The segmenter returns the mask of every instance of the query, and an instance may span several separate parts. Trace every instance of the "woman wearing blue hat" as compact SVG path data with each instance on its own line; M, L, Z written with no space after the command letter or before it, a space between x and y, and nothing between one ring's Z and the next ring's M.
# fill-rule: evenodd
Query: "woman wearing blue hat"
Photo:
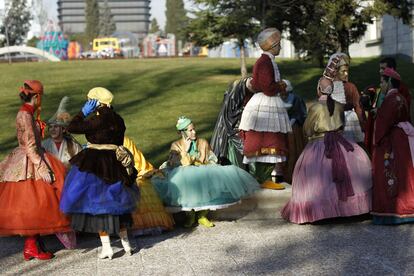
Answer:
M221 166L217 165L217 158L212 151L208 142L204 139L197 137L195 126L189 118L182 116L177 121L176 128L182 137L171 145L169 159L162 167L164 176L155 176L151 179L165 204L172 211L187 211L187 219L184 226L191 227L195 222L196 216L199 224L209 227L213 227L215 225L206 218L208 211L225 208L231 205L238 203L240 199L251 194L259 188L258 182L247 172L235 166Z

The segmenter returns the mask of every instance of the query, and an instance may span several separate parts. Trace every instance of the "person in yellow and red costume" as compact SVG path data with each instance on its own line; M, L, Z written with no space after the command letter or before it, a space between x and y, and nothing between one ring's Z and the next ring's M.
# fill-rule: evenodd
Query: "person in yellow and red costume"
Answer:
M26 80L20 90L19 95L23 102L16 116L16 125L18 146L0 164L0 236L17 235L25 236L23 256L26 261L33 258L44 260L51 259L54 254L44 251L39 244L39 235L67 232L71 231L70 220L59 209L59 202L64 181L65 171L64 165L51 154L44 151L41 145L41 138L45 125L40 119L41 99L43 95L43 86L41 82L36 80ZM34 114L37 110L37 120L34 119Z

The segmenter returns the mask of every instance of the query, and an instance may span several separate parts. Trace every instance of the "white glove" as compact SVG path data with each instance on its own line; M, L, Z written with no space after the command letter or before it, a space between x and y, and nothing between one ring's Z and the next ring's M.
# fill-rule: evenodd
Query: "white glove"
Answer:
M52 179L50 174L49 173L41 176L42 180L48 183L52 183Z
M40 168L38 170L39 175L42 180L48 183L51 183L55 180L53 179L52 178L52 174L47 166L43 163L41 163Z

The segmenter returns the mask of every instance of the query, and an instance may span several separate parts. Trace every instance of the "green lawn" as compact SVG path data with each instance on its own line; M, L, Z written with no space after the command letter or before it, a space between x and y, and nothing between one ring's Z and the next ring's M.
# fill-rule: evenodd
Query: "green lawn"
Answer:
M61 98L66 95L71 96L70 110L72 114L79 111L85 101L88 90L96 86L106 87L115 94L114 108L124 119L127 126L127 134L133 138L149 160L157 166L165 159L171 142L178 138L174 127L178 115L188 115L196 123L199 136L210 139L223 95L229 83L239 77L239 59L208 59L192 58L178 59L171 59L102 60L96 61L80 61L53 63L34 63L0 64L1 75L0 98L0 160L17 144L14 123L16 113L19 107L18 89L24 79L40 79L45 85L42 118L47 119L55 112ZM322 70L311 64L300 61L284 60L278 62L283 77L290 80L299 94L309 101L314 99L316 84ZM378 83L378 58L374 59L354 59L351 69L351 80L361 89L370 84ZM399 69L403 78L410 87L414 87L414 77L409 72L414 69L414 65L399 60ZM249 73L255 60L248 59ZM77 137L80 141L84 142L83 137Z

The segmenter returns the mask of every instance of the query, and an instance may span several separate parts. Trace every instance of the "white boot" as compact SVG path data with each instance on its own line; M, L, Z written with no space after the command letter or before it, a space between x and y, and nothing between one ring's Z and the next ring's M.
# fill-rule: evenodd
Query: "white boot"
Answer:
M133 252L129 242L128 235L126 230L124 230L119 232L119 236L123 247L127 255L132 255Z
M113 253L113 251L111 247L110 240L110 236L108 235L104 235L106 236L100 236L101 241L102 245L102 249L100 255L99 253L98 258L103 259L107 258L112 259Z

